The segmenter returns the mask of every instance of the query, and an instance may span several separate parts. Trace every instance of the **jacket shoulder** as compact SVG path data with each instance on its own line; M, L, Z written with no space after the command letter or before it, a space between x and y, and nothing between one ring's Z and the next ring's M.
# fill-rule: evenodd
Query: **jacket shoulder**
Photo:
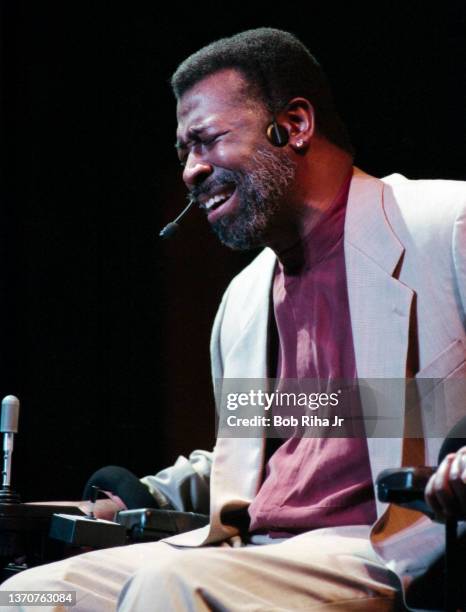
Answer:
M450 211L452 215L457 215L466 204L466 181L434 179L419 179L415 180L409 179L400 174L393 174L381 179L400 206L414 208L426 214L432 214L440 208L442 216L446 214Z
M430 277L429 283L424 283L424 296L427 286L430 293L436 287L435 295L429 297L430 303L439 302L439 295L450 296L450 303L458 302L458 295L461 299L462 309L466 308L466 182L450 180L409 180L400 175L392 175L381 180L385 183L384 194L384 207L387 218L398 238L405 248L405 253L403 266L411 281L410 286L414 287L423 278ZM447 279L452 279L454 284L450 286Z
M432 179L411 180L399 174L394 174L382 179L384 186L384 207L386 215L393 228L403 243L408 234L419 246L424 246L441 243L446 246L451 243L455 226L460 218L464 218L466 211L466 182L462 181Z

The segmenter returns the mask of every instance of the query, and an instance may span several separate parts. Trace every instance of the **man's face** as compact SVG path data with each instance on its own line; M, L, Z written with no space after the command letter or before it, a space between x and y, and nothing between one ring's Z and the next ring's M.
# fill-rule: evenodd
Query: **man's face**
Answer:
M271 146L266 137L266 129L271 117L261 103L245 95L246 82L238 71L229 69L220 71L200 81L183 95L178 104L177 148L180 160L184 166L183 179L192 196L206 212L210 224L222 242L231 248L243 250L258 247L273 241L273 233L279 228L295 173L295 166L284 150Z

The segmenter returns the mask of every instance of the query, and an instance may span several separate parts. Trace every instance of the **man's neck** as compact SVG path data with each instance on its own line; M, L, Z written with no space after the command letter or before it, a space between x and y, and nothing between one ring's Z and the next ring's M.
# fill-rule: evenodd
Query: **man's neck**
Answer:
M290 206L291 212L291 222L282 234L277 234L276 239L268 244L276 253L282 264L288 269L298 269L304 258L295 247L301 243L306 236L312 236L312 232L337 196L343 184L350 174L353 161L351 155L323 139L315 137L311 144L311 148L304 159L299 160L296 177L296 187L293 197L293 202Z

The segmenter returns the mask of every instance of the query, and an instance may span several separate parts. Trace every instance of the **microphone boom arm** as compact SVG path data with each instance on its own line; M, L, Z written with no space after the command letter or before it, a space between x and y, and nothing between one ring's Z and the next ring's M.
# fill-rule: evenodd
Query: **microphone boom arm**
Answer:
M169 238L176 233L179 227L178 224L182 218L189 210L195 202L195 199L191 197L188 204L176 218L175 220L169 223L160 231L159 236L160 238L165 239Z

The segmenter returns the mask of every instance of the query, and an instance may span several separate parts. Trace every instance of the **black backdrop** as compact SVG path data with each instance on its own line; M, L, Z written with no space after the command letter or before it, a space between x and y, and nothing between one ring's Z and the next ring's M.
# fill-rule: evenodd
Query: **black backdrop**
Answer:
M251 255L235 254L217 244L201 214L193 213L174 242L161 246L155 239L156 231L184 206L184 191L174 150L174 106L167 80L181 59L212 39L244 29L266 25L288 29L299 35L321 61L333 83L339 108L351 130L359 166L378 176L397 171L412 177L466 178L466 12L463 1L450 1L431 8L423 1L378 2L372 11L361 3L317 2L284 5L276 12L206 2L189 10L161 8L154 3L29 3L5 0L1 5L0 77L1 81L0 336L0 396L12 392L22 399L21 430L16 447L14 482L25 499L77 497L89 473L108 462L123 465L142 475L156 470L196 447L210 447L213 442L213 410L209 379L208 338L216 306L230 278L248 261Z

